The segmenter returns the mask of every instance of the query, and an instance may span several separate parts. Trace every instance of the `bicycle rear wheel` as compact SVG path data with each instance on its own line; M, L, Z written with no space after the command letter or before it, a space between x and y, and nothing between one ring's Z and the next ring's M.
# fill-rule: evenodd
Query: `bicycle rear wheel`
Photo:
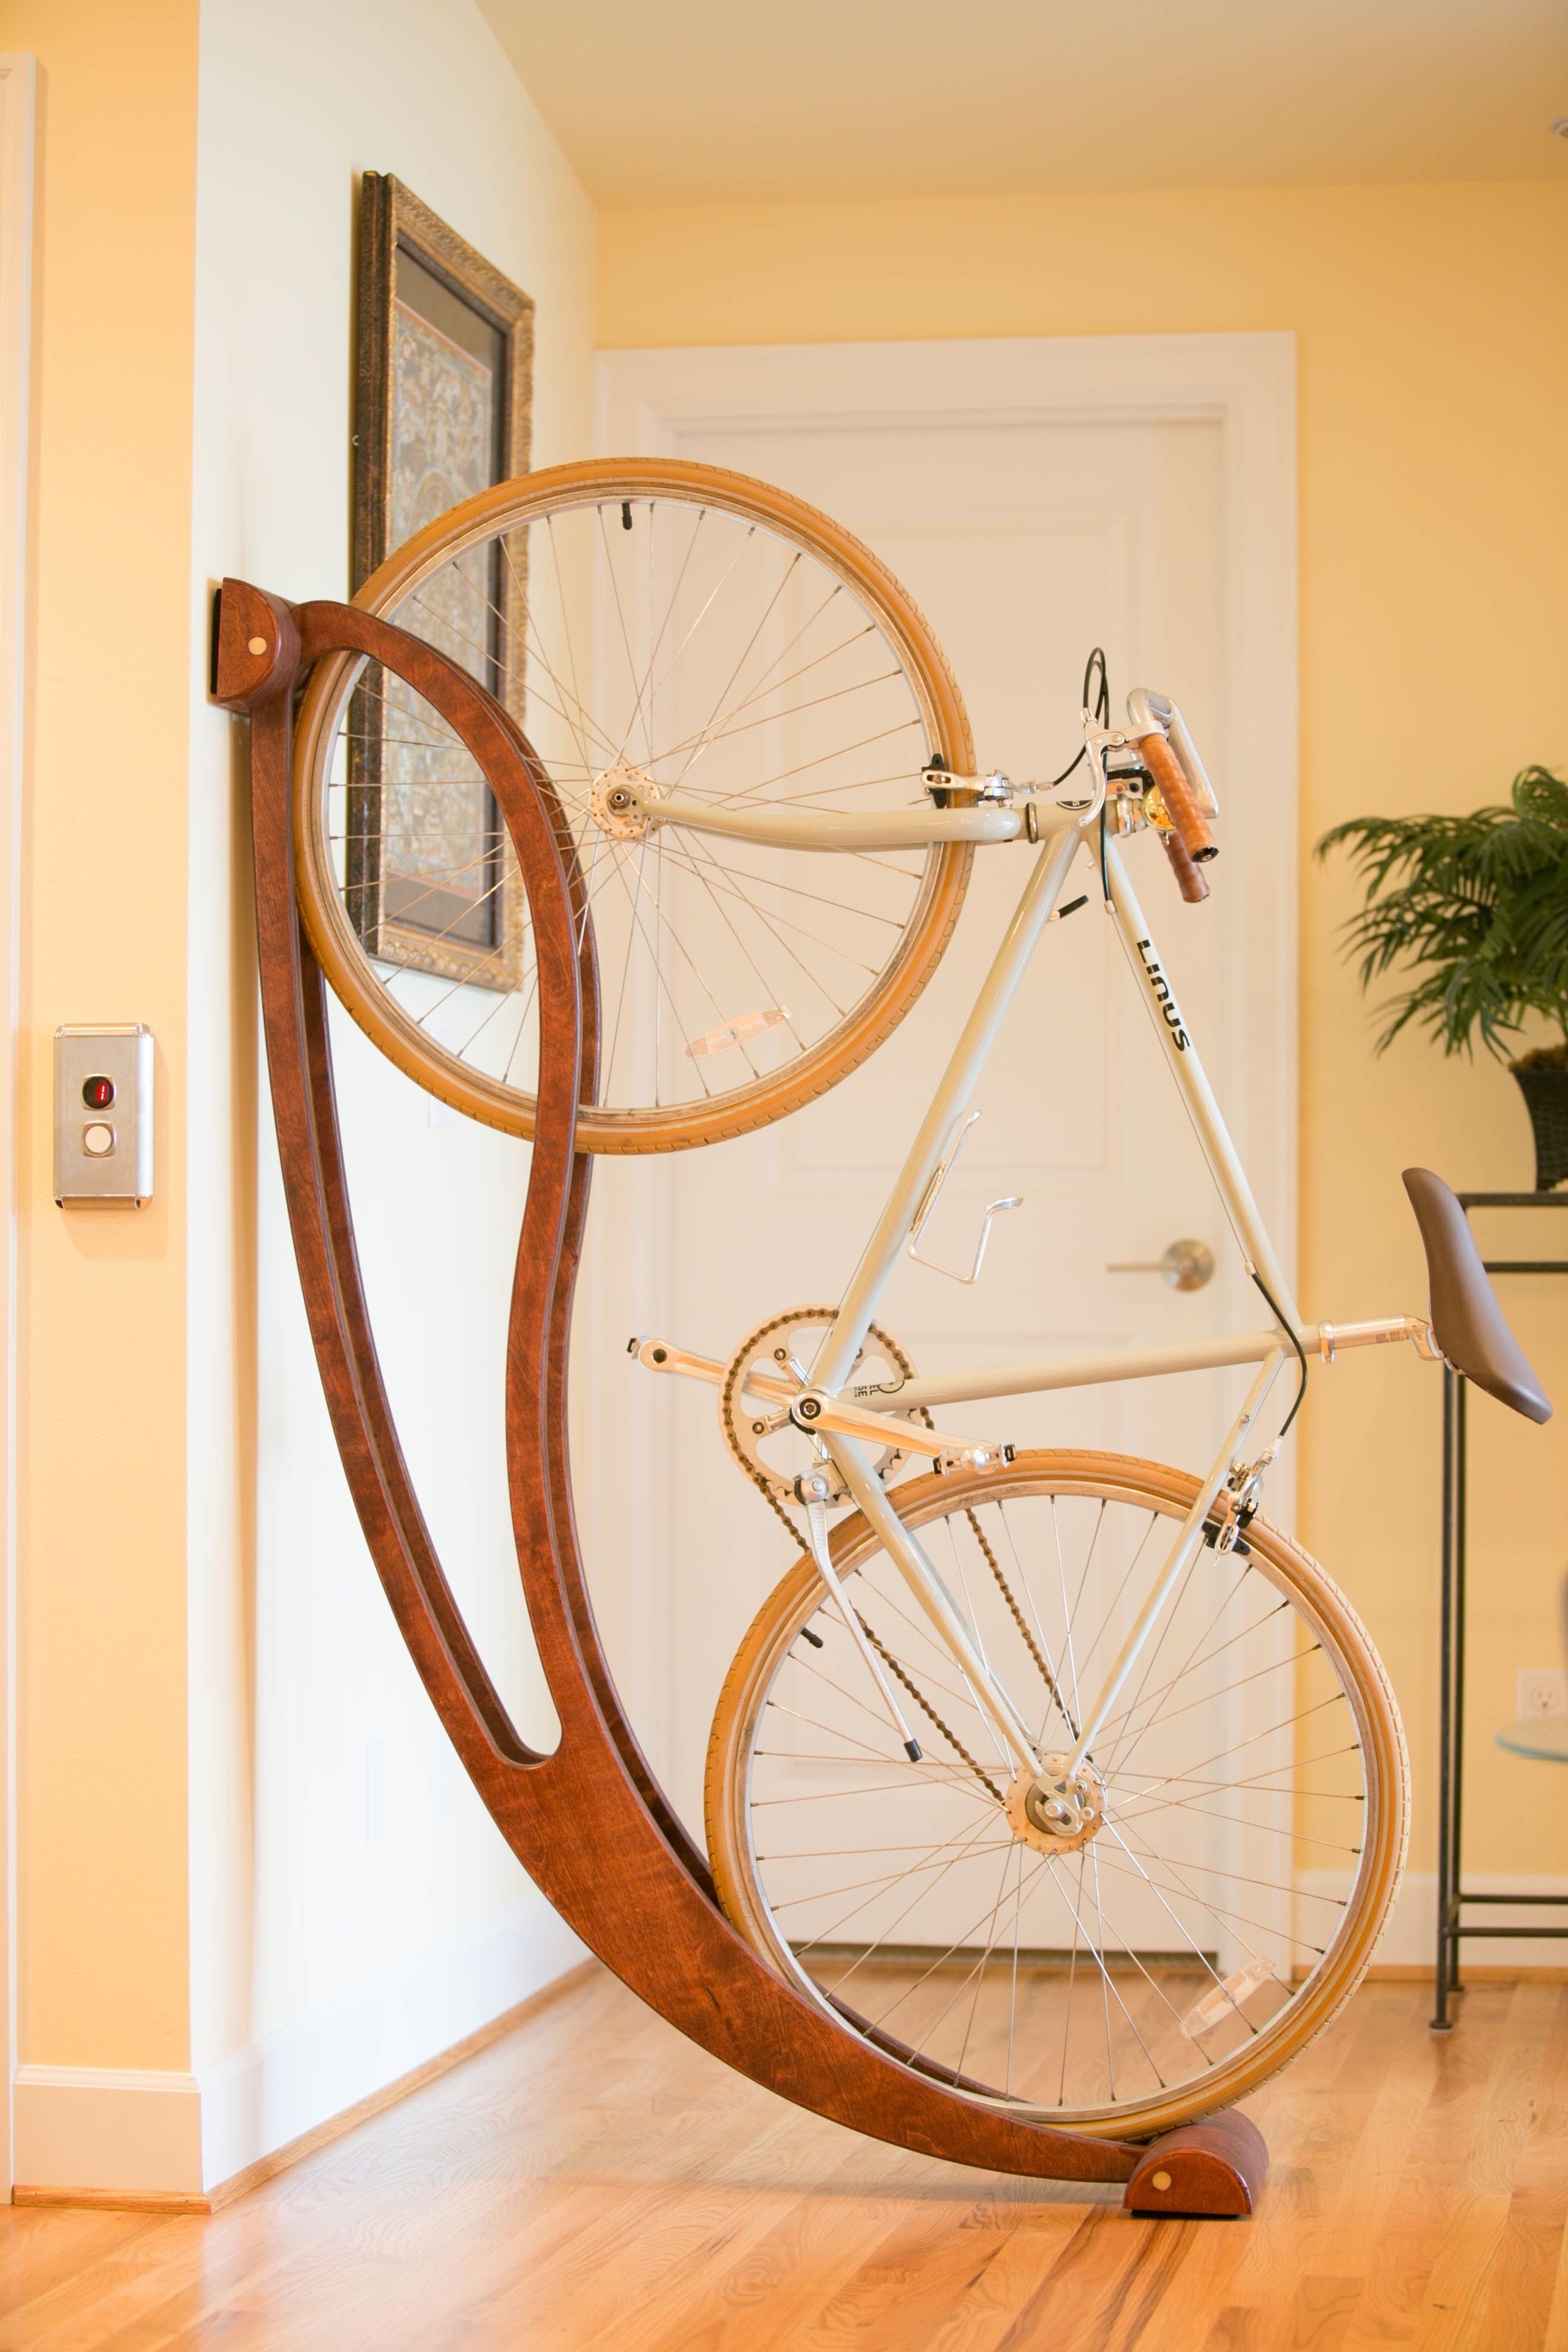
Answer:
M368 581L355 602L433 644L480 677L524 726L552 777L571 830L599 955L604 1024L598 1099L583 1110L578 1141L590 1150L630 1153L688 1147L760 1127L825 1090L872 1052L919 994L955 922L973 853L967 845L847 854L782 849L616 816L617 776L721 805L862 814L924 801L923 768L973 769L963 700L926 622L870 551L801 500L748 478L701 466L641 459L596 461L531 475L465 501L421 530ZM409 688L342 656L320 666L302 706L296 741L295 810L299 898L316 954L346 1010L406 1074L469 1116L522 1136L531 1133L537 1024L531 940L513 861L482 777L432 709Z
M1092 2134L1147 2137L1246 2096L1327 2024L1360 1980L1380 1934L1403 1863L1407 1769L1399 1720L1383 1670L1354 1612L1316 1564L1280 1533L1255 1520L1243 1552L1200 1548L1089 1755L1104 1809L1098 1830L1070 1852L1019 1840L1005 1805L1011 1770L964 1682L858 1513L835 1530L833 1556L925 1753L911 1765L870 1673L809 1559L784 1576L745 1635L715 1713L706 1783L710 1856L727 1916L773 1967L856 2033L965 2096ZM1162 1465L1100 1454L1033 1453L1003 1470L921 1477L895 1489L891 1500L963 1606L991 1664L1051 1751L1066 1751L1162 1564L1198 1482Z

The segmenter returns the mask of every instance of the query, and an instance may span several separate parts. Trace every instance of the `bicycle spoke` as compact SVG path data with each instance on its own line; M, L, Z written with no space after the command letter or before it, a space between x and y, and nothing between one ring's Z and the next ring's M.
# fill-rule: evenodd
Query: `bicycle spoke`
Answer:
M895 2034L917 2064L1039 2115L1137 2115L1173 2096L1201 2113L1209 2077L1263 2065L1350 1929L1367 1794L1362 1741L1313 1731L1347 1691L1300 1692L1280 1666L1322 1672L1322 1646L1251 1555L1239 1563L1204 1548L1179 1583L1144 1676L1095 1761L1106 1785L1099 1827L1075 1850L1026 1845L974 1782L927 1760L892 1782L879 1774L859 1729L886 1761L895 1737L822 1597L809 1604L824 1649L790 1648L800 1682L771 1697L825 1753L801 1754L795 1743L753 1743L748 1808L757 1824L752 1865L785 1922L806 1922L804 1937L786 1937L790 1964L841 2001L872 1980L886 1990L854 1997L878 2034ZM922 1537L969 1619L977 1652L1002 1681L1030 1657L1064 1680L1047 1727L1106 1665L1148 1588L1161 1574L1180 1516L1103 1496L1032 1490L1020 1471L1021 1487L936 1510ZM886 1659L944 1709L957 1737L979 1743L990 1715L880 1551L856 1562L857 1605ZM789 1789L770 1776L805 1765L836 1785ZM1300 1884L1302 1871L1332 1865L1331 1885Z
M528 513L525 483L515 513L388 598L390 615L486 684L527 728L556 792L568 843L589 878L577 920L596 932L604 1029L595 1119L696 1118L734 1096L759 1104L748 1125L777 1114L794 1066L868 1035L857 1011L920 971L909 943L937 941L933 880L947 851L812 853L661 825L617 830L597 792L608 771L635 762L652 783L723 807L812 814L897 809L922 793L922 767L933 748L926 672L909 661L910 621L897 595L844 576L808 528L797 538L725 505L640 490L630 499L586 497ZM533 1076L537 981L527 907L489 788L457 730L394 673L372 665L340 713L321 789L322 853L369 991L373 1037L383 1006L405 1049L430 1039L431 1084L462 1106L468 1075L526 1107ZM475 988L512 1003L465 1006L447 1038L451 995ZM401 876L394 918L384 884Z

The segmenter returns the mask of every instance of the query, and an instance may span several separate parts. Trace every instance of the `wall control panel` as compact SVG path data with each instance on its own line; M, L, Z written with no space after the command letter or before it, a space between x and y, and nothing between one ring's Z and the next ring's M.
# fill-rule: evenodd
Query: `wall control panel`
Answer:
M152 1197L153 1187L153 1037L145 1024L63 1025L55 1031L54 1110L55 1200L59 1206L141 1207Z

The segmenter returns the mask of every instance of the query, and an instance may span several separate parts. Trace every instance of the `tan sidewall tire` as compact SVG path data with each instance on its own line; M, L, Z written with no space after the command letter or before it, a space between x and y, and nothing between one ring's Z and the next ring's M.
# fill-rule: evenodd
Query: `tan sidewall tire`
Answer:
M569 506L648 496L722 508L776 530L812 554L862 598L895 646L928 726L931 748L956 774L973 772L973 747L962 696L934 635L917 607L874 553L826 516L779 488L737 473L679 461L605 459L547 469L479 493L416 535L365 583L353 603L379 617L388 614L416 583L470 542ZM580 1148L611 1154L688 1149L762 1128L825 1092L865 1060L905 1016L939 961L958 916L973 856L971 845L948 843L929 854L921 897L893 955L866 996L833 1031L773 1077L676 1111L583 1111L577 1131ZM532 1098L476 1074L424 1035L374 979L342 905L322 816L321 771L338 719L360 665L346 654L319 664L302 701L295 740L294 797L297 887L305 927L317 958L344 1008L394 1064L422 1087L480 1122L525 1138L533 1132Z
M1247 1531L1254 1559L1311 1624L1341 1677L1354 1713L1365 1759L1367 1820L1361 1871L1338 1936L1315 1979L1298 1993L1278 2031L1182 2093L1105 2111L1042 2110L1052 2122L1095 2136L1142 2137L1236 2103L1288 2063L1332 2021L1365 1973L1388 1915L1404 1864L1408 1822L1408 1767L1402 1725L1382 1664L1352 1606L1314 1559L1261 1518ZM754 1875L747 1810L750 1755L756 1719L784 1654L821 1598L821 1580L804 1555L770 1594L741 1643L719 1701L710 1741L705 1793L708 1849L721 1901L732 1924L779 1973L805 1984L776 1937ZM1109 1454L1044 1451L1020 1454L1002 1476L975 1471L919 1478L892 1490L900 1517L915 1528L969 1505L1036 1492L1102 1496L1184 1516L1199 1489L1196 1477L1164 1465ZM830 1548L837 1568L847 1575L879 1546L868 1522L857 1513L836 1528Z

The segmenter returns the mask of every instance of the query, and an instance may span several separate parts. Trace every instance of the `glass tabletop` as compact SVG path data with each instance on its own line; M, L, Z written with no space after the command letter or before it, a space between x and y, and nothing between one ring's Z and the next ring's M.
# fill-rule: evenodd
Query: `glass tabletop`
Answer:
M1568 1763L1568 1716L1527 1718L1500 1727L1495 1734L1496 1744L1510 1753L1534 1759Z

